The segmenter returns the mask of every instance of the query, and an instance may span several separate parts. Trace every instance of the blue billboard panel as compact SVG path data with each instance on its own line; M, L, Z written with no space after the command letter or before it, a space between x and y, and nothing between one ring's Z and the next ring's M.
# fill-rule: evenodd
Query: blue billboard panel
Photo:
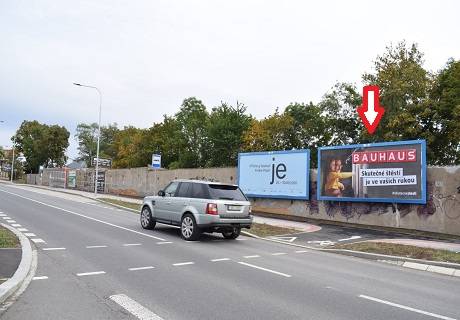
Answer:
M293 150L291 151L276 151L264 152L240 153L238 160L238 182L241 189L248 197L263 198L302 199L309 200L309 169L310 155L309 150Z
M413 141L405 141L326 147L318 148L318 165L317 188L318 200L339 201L374 202L409 203L426 204L426 140L415 140Z

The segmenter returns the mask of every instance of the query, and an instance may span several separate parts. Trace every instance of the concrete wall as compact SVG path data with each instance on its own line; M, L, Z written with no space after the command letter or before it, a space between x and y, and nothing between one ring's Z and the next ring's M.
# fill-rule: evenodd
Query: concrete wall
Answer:
M327 220L379 226L395 227L460 235L460 166L452 167L430 167L427 171L427 205L372 203L363 203L320 201L316 201L316 170L311 170L310 195L310 201L269 199L251 199L254 211L306 218ZM172 180L177 178L196 179L204 178L229 183L237 183L237 168L217 168L195 169L161 170L155 171L144 168L133 169L114 169L106 170L106 177L105 192L113 194L138 197L155 194ZM27 183L59 186L63 186L61 178L62 173L51 173L54 169L49 169L44 171L41 177L34 175L27 175ZM90 169L77 170L77 189L89 191L93 190L93 181L94 170Z

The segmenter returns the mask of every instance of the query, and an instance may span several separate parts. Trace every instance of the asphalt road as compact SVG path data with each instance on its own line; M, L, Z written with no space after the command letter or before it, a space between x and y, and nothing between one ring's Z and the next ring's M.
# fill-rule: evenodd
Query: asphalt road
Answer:
M153 232L141 229L136 214L106 206L88 199L46 191L0 184L0 209L34 241L38 251L38 266L35 279L13 305L0 314L2 319L230 319L460 319L460 279L357 258L296 248L291 246L243 237L238 241L224 240L219 236L206 236L199 242L185 242L179 236L178 229L160 225Z

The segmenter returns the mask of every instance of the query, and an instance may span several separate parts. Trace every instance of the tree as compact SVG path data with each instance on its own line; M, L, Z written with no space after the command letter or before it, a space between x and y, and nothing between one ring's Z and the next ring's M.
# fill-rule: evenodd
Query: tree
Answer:
M431 80L430 75L423 67L423 53L420 52L416 44L409 46L403 41L394 46L389 46L386 51L382 56L378 56L374 63L375 73L367 73L363 75L363 79L366 84L378 85L380 89L380 102L385 108L385 114L381 122L374 135L371 136L363 131L362 136L363 141L392 141L417 139L424 136L424 128L420 118L425 111L426 107L424 103L428 97Z
M75 137L78 142L78 154L77 161L85 161L87 166L88 167L92 167L93 158L95 158L97 153L97 144L98 124L96 123L87 124L83 123L79 123L77 126ZM104 158L114 159L118 151L114 148L115 144L115 137L119 130L116 123L105 126L101 126L100 148L99 157Z
M145 144L147 131L146 129L141 129L130 126L118 131L115 137L114 145L117 152L116 156L113 162L113 166L116 168L130 168L147 166L150 162L151 153L145 148Z
M323 116L319 107L311 102L309 104L297 103L292 103L287 106L284 112L284 114L289 116L293 121L292 127L288 131L288 143L286 147L290 149L294 148L297 149L310 149L311 153L311 166L315 168L317 161L317 147L323 145L329 135L330 131L326 130L325 117Z
M220 106L213 108L212 112L210 116L207 128L207 133L209 148L208 157L207 166L215 166L219 167L224 166L234 166L237 164L238 152L243 140L243 134L250 126L252 117L245 114L246 108L244 105L238 102L236 107L232 107L232 106L222 102Z
M209 115L202 101L195 98L195 96L184 100L179 111L175 116L180 128L181 136L179 141L177 141L181 147L181 151L179 155L179 159L180 167L187 168L191 168L204 167L206 162L207 143L206 130L207 124L209 120Z
M70 134L66 128L55 125L49 126L45 124L42 124L37 121L23 121L19 129L17 130L15 138L10 138L13 142L15 139L15 144L18 151L23 153L26 159L25 171L31 173L37 173L40 166L51 167L62 166L66 161L65 152L69 144L68 141Z
M430 99L426 106L424 114L422 112L424 128L431 134L429 142L428 158L433 165L449 165L460 164L460 62L450 59L445 66L435 77L433 86L430 95Z
M2 146L0 146L0 159L4 159L5 157L5 153Z
M245 133L243 139L243 144L242 149L249 152L256 151L273 151L291 149L290 140L291 131L295 120L289 114L279 114L277 109L274 114L261 120L253 119L249 128Z

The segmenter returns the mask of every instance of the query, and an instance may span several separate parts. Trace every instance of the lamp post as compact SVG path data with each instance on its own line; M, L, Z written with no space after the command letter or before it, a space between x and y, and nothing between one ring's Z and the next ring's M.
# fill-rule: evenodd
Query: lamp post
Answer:
M16 135L14 135L12 150L12 156L11 173L11 182L13 182L14 170L15 151Z
M98 92L99 96L99 120L98 124L97 145L96 163L95 174L95 178L94 185L95 189L94 193L96 197L97 195L97 184L99 164L99 156L100 140L101 120L102 97L102 95L100 91L97 87L93 86L85 85L78 83L73 83L74 85L89 88L95 89Z

